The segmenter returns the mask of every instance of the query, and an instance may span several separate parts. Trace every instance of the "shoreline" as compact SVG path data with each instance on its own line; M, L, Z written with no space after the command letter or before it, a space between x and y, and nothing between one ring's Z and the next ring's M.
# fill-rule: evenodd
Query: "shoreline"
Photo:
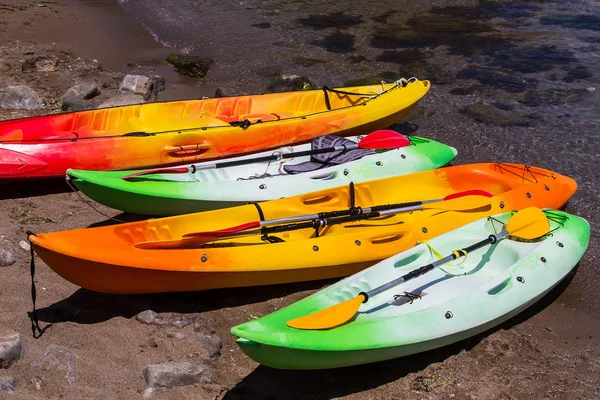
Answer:
M53 324L40 339L32 339L27 312L31 310L28 252L18 246L27 231L42 232L81 228L111 223L86 205L61 182L41 184L42 188L32 188L30 183L23 184L23 194L0 197L0 233L17 246L18 262L0 269L0 329L19 331L26 346L24 357L8 369L0 369L0 375L17 377L14 399L142 398L145 387L142 370L149 364L171 361L197 361L203 357L194 324L213 328L224 343L219 358L208 363L217 373L217 383L178 387L159 394L156 398L209 399L317 398L390 399L407 394L430 399L580 398L600 396L600 334L600 302L597 298L596 265L599 256L597 202L588 198L598 192L592 187L594 174L571 157L586 148L587 138L543 135L549 126L566 130L578 128L574 117L558 126L554 121L535 127L501 127L478 122L456 110L467 104L479 101L478 95L457 97L448 94L453 85L435 85L419 105L424 114L409 120L420 129L415 133L452 145L460 151L455 163L490 161L525 162L576 177L580 187L566 209L588 218L593 229L588 253L565 281L531 308L497 328L457 344L422 354L361 367L322 371L279 371L260 366L242 354L228 328L288 305L334 282L327 281L193 293L129 296L106 295L83 290L63 280L36 258L37 305L41 325ZM141 24L115 2L104 0L66 0L55 2L16 4L14 11L0 12L0 33L7 39L0 46L0 61L10 64L11 74L0 76L0 88L20 79L49 98L56 98L79 80L96 80L107 85L104 96L116 92L119 80L132 69L127 63L136 63L167 78L167 89L159 94L159 100L212 96L218 82L196 81L177 75L163 59L173 50L157 43ZM29 56L61 53L69 60L59 66L57 74L22 75L19 60ZM153 310L165 321L193 321L184 327L143 323L135 316L146 310ZM98 45L96 32L110 30L112 35ZM18 30L29 21L37 28L24 35ZM58 363L44 362L44 354L50 349ZM115 217L119 212L100 205L100 211ZM111 45L126 39L128 44L113 52ZM96 56L103 69L88 69ZM584 140L567 147L557 141ZM0 190L18 190L13 186L0 186ZM58 22L61 29L48 34ZM66 375L71 365L72 384ZM129 41L122 32L138 39ZM61 67L74 66L75 73ZM51 345L69 349L61 352ZM3 112L0 119L12 115Z

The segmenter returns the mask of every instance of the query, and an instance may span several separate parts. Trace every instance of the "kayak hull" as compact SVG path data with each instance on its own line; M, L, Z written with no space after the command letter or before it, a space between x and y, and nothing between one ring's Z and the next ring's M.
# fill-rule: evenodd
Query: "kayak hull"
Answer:
M372 299L379 306L371 306L370 311L339 327L321 331L304 331L286 327L287 321L333 305L337 301L357 294L357 290L368 290L379 283L371 285L369 281L377 269L383 283L427 262L425 258L404 262L409 257L416 257L420 247L430 256L428 248L422 245L392 257L309 297L272 314L231 329L240 347L249 357L266 366L284 369L314 369L335 368L376 362L405 356L430 350L454 343L486 331L518 314L536 302L563 280L580 259L588 246L590 229L585 219L552 210L549 215L569 218L563 226L553 225L558 229L540 243L512 243L507 239L477 254L468 255L464 267L467 272L448 275L453 266L444 266L445 272L431 272L418 278L419 282L404 285L381 295L390 298L396 293L424 288L420 293L422 297L396 305L399 311L376 314L395 305ZM476 237L474 227L481 231L479 238L483 239L491 232L484 230L482 220L429 241L433 248L444 242L455 242L460 234L470 237L451 248L459 248ZM464 284L469 279L477 282L470 284ZM419 301L429 304L419 307ZM397 267L385 268L386 263Z
M415 81L404 86L392 84L343 88L358 95L345 95L327 91L331 109L327 109L324 90L301 91L211 99L161 102L117 107L4 121L0 121L0 180L57 177L62 177L68 168L92 170L119 170L183 164L240 153L250 153L291 143L302 143L322 134L356 135L388 127L406 115L430 88L429 81ZM39 168L15 169L11 160L5 162L2 150L7 150L24 158L36 159ZM240 120L249 121L249 125L239 125ZM236 127L229 124L238 121Z
M258 201L266 201L349 184L384 178L442 167L454 158L457 150L441 143L416 137L409 137L412 145L366 156L354 161L303 173L291 175L279 173L283 162L266 162L227 168L201 170L203 164L197 164L198 172L181 174L154 174L140 181L128 181L121 178L139 171L121 171L107 172L68 170L67 175L71 182L88 197L104 205L127 212L146 215L169 216L232 207ZM296 146L294 152L309 150L311 144ZM311 157L304 157L292 162L308 161ZM267 156L274 152L269 151L256 155ZM359 141L356 136L350 140ZM264 178L253 178L266 175Z
M128 223L110 226L41 234L30 236L34 249L48 265L67 280L86 289L110 293L142 293L184 291L321 279L346 275L414 246L417 241L429 239L483 217L509 209L516 210L531 206L557 208L563 205L575 191L576 185L572 179L543 169L515 164L473 164L445 168L356 184L353 192L357 206L365 207L373 205L441 198L453 193L473 189L486 190L495 195L486 205L464 211L441 211L435 208L326 227L315 237L315 229L301 229L274 235L276 243L265 241L258 235L248 235L207 244L197 248L145 249L137 247L140 243L178 240L190 232L218 230L259 219L258 206L267 220L344 209L350 203L350 188L346 186L250 205L186 215Z

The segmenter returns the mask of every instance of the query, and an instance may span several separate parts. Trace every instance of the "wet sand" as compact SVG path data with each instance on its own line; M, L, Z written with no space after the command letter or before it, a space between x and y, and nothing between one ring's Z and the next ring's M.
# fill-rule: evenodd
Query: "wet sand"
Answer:
M134 296L105 295L84 290L64 281L38 259L36 278L41 326L52 325L40 339L32 339L27 314L31 307L28 253L22 249L18 263L0 269L0 329L14 329L22 334L27 347L25 357L8 370L0 370L0 376L15 376L18 380L15 399L140 398L145 388L142 370L147 364L198 359L198 349L191 324L181 329L142 324L133 317L148 308L164 315L201 313L197 321L215 328L223 340L222 355L213 365L218 375L218 384L173 388L157 398L205 399L372 398L491 399L600 398L600 320L597 272L598 254L598 212L597 119L589 116L598 108L598 92L586 92L579 102L526 108L507 92L496 88L460 96L449 92L467 86L465 81L457 80L449 84L436 84L406 124L395 125L401 131L417 129L417 134L453 145L460 151L454 163L497 161L523 162L551 169L576 178L580 188L566 208L588 219L592 226L592 241L580 264L564 282L533 307L494 330L449 347L427 353L367 366L319 372L278 371L260 366L243 355L228 332L232 326L283 307L331 283L321 282L193 293ZM154 70L167 78L167 89L158 99L183 98L213 94L215 87L224 83L238 89L263 84L252 66L227 81L228 66L212 71L203 82L193 82L172 72L163 57L175 49L158 44L147 30L115 2L70 0L57 2L5 2L0 5L0 60L11 67L0 76L0 87L24 81L49 99L56 99L69 87L86 79L107 83L103 96L114 95L120 78L131 70ZM111 222L85 205L60 181L0 186L0 233L17 245L27 230L42 232L79 228ZM538 115L532 127L502 126L475 121L470 115L457 111L467 104L493 100L511 103L520 114L531 113ZM29 55L68 54L65 64L75 66L76 73L60 68L55 75L23 76L19 71L19 60ZM73 355L57 353L58 364L35 365L51 344L67 347ZM301 70L323 85L331 59ZM361 74L338 66L331 66L333 83L338 85ZM595 76L571 83L576 88L595 86ZM251 9L237 23L257 23ZM27 113L2 112L0 118L18 117ZM174 331L187 335L185 339L176 339L166 336ZM119 212L98 206L103 213L115 217ZM543 89L549 77L536 75ZM88 69L96 58L103 69ZM466 69L448 61L449 70ZM368 63L359 67L362 74L371 68ZM379 66L383 72L390 66L381 60ZM140 2L130 1L126 8L140 6ZM309 55L316 50L305 47L302 52ZM73 375L67 375L69 359ZM247 7L256 6L257 2L246 2Z

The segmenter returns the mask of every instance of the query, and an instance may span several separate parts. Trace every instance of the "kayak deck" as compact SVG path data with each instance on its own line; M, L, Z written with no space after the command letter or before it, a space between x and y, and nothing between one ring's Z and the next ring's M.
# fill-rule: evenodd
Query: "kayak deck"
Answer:
M582 256L588 244L591 229L584 219L561 212L547 211L552 233L534 241L516 241L509 238L470 253L463 263L454 262L370 298L368 303L362 304L355 318L342 326L322 331L300 330L288 327L285 322L332 306L374 288L437 259L425 244L420 244L281 310L231 329L244 352L259 362L275 368L310 369L331 368L385 360L428 350L461 340L491 328L531 305L564 278ZM484 239L489 234L498 232L512 214L511 213L483 219L431 240L431 246L444 255Z

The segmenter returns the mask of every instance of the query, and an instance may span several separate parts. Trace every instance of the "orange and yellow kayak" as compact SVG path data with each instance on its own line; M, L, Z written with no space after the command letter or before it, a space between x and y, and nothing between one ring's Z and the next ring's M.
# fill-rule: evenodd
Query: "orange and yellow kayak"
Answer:
M487 216L533 206L541 208L559 208L572 196L577 186L573 179L544 169L518 164L488 163L456 166L357 184L353 187L344 186L261 203L258 207L252 204L225 209L118 225L33 235L29 238L39 256L63 278L83 288L106 293L141 293L186 291L271 284L322 279L349 275L431 238ZM385 204L443 198L451 194L469 190L484 190L494 195L482 205L480 197L476 206L468 208L475 195L453 200L456 210L442 202L425 210L400 213L383 217L327 226L317 230L310 228L288 231L267 236L258 234L231 237L193 246L173 246L173 242L192 232L218 230L258 220L260 211L263 219L269 220L345 209L353 196L356 206L366 207ZM151 249L140 244L150 242L154 245Z
M320 135L331 134L346 136L362 134L390 126L406 115L431 86L428 81L402 80L395 83L333 89L314 90L196 100L161 102L84 111L5 121L0 122L0 180L63 176L68 168L91 170L110 170L131 169L187 163L242 153L248 153L289 144L304 142Z

